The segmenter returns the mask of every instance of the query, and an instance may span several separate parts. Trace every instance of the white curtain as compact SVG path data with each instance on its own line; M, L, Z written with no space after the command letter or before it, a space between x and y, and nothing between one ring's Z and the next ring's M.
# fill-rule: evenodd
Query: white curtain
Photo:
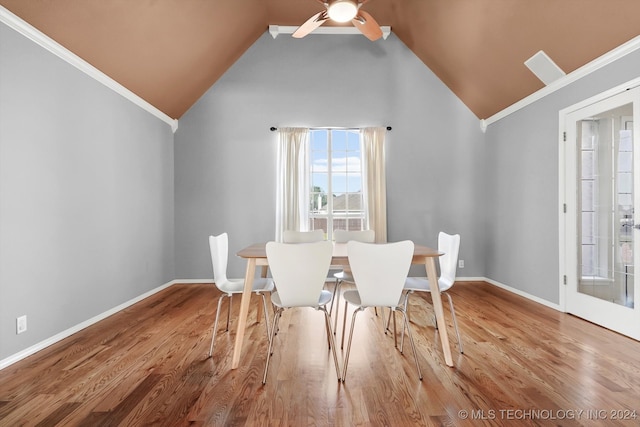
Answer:
M363 156L363 189L365 197L366 228L375 230L376 242L383 243L387 241L386 187L385 168L385 153L384 146L386 131L384 127L361 128L360 134Z
M309 128L280 128L278 145L276 207L276 230L275 241L282 241L283 231L288 230L308 231L307 219L309 204L309 192L307 163L307 148L309 136Z

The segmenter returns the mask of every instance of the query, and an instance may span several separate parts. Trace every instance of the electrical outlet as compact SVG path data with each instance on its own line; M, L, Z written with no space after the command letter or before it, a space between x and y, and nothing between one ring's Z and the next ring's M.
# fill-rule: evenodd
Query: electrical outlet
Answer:
M459 260L458 267L460 268L464 268L464 260Z
M21 316L16 319L16 334L20 334L27 331L27 316L26 315L22 316Z

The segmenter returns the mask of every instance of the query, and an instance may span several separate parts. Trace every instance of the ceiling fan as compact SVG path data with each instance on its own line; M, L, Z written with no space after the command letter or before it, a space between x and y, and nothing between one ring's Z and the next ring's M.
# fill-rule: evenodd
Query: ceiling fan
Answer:
M342 23L351 21L355 27L359 29L366 37L373 41L379 39L383 34L381 28L372 16L359 8L369 0L316 0L324 5L325 10L314 15L299 27L292 35L294 38L301 38L307 35L317 28L329 19Z

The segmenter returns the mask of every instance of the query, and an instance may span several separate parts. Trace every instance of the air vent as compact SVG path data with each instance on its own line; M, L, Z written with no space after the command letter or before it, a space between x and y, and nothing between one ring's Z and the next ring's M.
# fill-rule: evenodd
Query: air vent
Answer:
M546 85L548 85L566 75L566 74L545 52L541 50L523 63Z

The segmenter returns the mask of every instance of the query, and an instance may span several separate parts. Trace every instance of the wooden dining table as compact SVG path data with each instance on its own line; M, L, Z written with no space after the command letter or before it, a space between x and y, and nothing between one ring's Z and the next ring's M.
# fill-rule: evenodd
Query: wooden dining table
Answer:
M238 256L247 260L244 288L242 296L232 359L231 369L239 368L241 356L252 288L257 266L262 266L262 276L266 276L268 264L266 253L266 242L253 244L237 252ZM453 366L452 357L444 315L441 296L438 285L435 260L444 253L428 247L415 244L412 264L425 265L426 275L429 280L433 305L437 323L444 326L438 329L443 351L445 362L448 366ZM348 266L347 243L334 243L331 266Z

